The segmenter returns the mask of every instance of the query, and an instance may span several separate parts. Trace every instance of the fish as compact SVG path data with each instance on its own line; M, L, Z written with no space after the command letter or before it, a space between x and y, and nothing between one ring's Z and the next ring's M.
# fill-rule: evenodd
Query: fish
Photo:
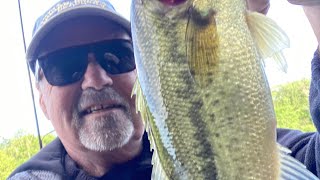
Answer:
M303 166L303 165L291 157L289 150L277 144L276 139L276 119L269 85L264 71L265 59L270 56L284 72L288 64L280 51L289 46L289 40L284 31L272 20L261 14L247 11L246 1L242 0L133 0L131 6L131 22L132 36L137 72L137 80L134 86L132 94L136 96L136 106L143 119L153 152L152 162L153 164L152 179L177 179L181 180L192 179L242 180L249 179L318 179Z

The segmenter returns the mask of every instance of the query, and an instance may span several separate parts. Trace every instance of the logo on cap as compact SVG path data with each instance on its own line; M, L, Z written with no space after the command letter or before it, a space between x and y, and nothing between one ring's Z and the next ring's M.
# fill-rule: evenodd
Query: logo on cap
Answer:
M62 1L60 2L55 5L45 13L40 23L40 27L42 26L53 17L61 13L70 9L85 7L91 7L104 9L109 8L113 10L114 9L111 5L106 3L105 1L95 0L73 0L71 1Z

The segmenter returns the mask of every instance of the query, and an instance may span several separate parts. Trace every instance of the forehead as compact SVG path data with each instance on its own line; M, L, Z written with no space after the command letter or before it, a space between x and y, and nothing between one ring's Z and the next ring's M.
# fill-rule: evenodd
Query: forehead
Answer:
M130 34L123 28L115 22L98 16L83 16L75 18L62 22L50 31L46 37L41 41L41 46L39 50L39 56L42 56L54 51L64 48L86 44L94 43L105 40L120 39L131 40Z

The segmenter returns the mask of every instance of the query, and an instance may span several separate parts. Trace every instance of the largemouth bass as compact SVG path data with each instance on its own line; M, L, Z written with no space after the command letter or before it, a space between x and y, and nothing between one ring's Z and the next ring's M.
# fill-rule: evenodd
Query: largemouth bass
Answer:
M316 179L311 173L281 150L276 143L276 120L270 91L263 67L262 59L268 56L274 56L281 68L286 69L286 64L279 51L288 45L288 40L284 33L273 21L262 15L246 11L246 1L242 0L133 0L131 15L133 41L138 75L138 80L134 88L137 96L137 106L143 117L154 153L153 158L153 179L216 179L220 180L245 179Z

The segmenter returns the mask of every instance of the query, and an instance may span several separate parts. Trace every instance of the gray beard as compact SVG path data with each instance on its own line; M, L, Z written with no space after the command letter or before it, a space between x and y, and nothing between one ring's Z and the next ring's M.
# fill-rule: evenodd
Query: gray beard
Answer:
M132 136L134 130L134 126L132 122L132 118L129 103L124 100L116 91L111 88L105 88L105 89L98 91L91 89L84 91L79 99L79 103L75 103L78 105L74 109L73 114L73 118L72 122L74 126L78 131L79 139L83 146L90 150L97 151L110 151L123 146L128 143L128 142ZM94 119L85 120L84 118L81 118L79 110L87 104L92 104L93 101L98 104L107 100L112 99L122 103L125 107L122 114L110 113L109 115L101 117Z

